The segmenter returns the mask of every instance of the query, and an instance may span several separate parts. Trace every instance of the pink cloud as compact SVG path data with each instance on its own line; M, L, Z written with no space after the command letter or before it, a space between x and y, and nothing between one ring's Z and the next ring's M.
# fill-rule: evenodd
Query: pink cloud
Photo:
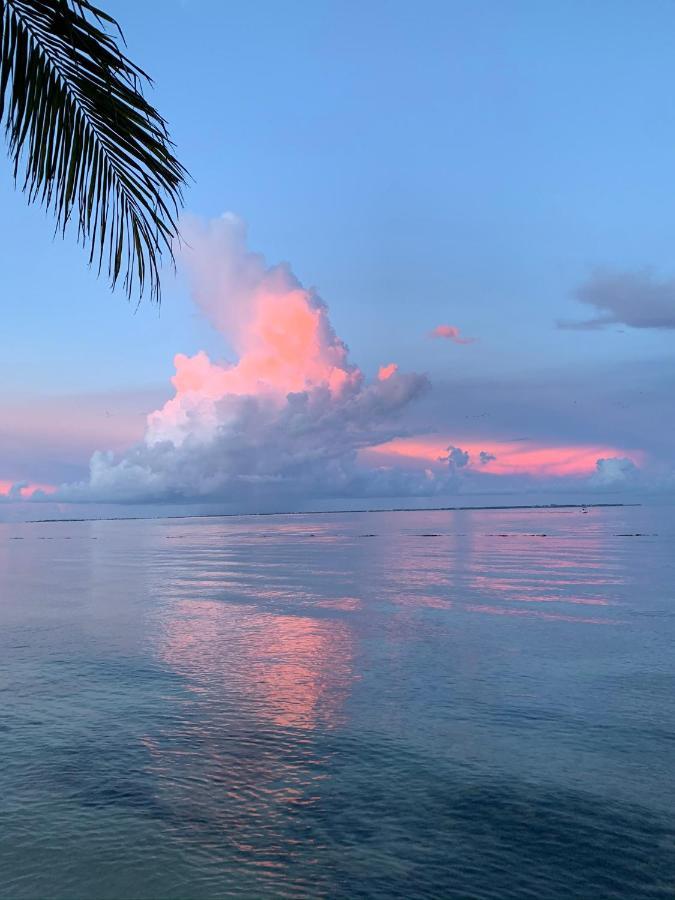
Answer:
M33 483L18 481L0 480L0 496L10 499L17 500L31 498L37 491L47 494L53 493L58 489L54 485L39 483Z
M431 337L449 340L455 343L464 345L474 343L476 339L462 337L459 328L446 324L439 324L430 333Z
M289 503L288 497L333 493L351 496L390 491L390 473L363 469L356 462L361 447L388 441L400 431L400 412L429 385L425 376L400 372L394 362L382 367L378 377L369 383L361 369L349 360L347 347L332 328L327 307L314 291L303 288L286 264L271 266L247 248L243 223L231 215L208 223L187 223L185 257L197 305L224 339L234 360L214 360L205 352L175 355L174 396L148 416L144 439L116 458L113 452L95 452L91 459L89 481L63 486L59 499L147 499L216 497L257 506Z
M398 371L398 367L396 363L392 363L380 367L378 373L378 379L382 381L386 380L392 376Z
M347 347L335 333L329 320L327 307L312 291L304 289L286 264L267 268L262 258L247 251L243 226L235 217L226 216L208 225L188 220L187 229L192 251L186 256L193 276L195 301L211 322L228 340L239 357L235 363L213 362L203 350L191 357L178 353L174 360L176 373L172 380L176 393L163 407L149 416L146 439L150 445L169 440L177 445L188 437L210 440L224 423L223 403L232 405L234 398L256 398L257 403L278 410L286 406L288 394L325 389L335 401L363 388L364 376L360 369L349 361Z
M529 475L535 477L577 477L591 474L596 471L598 459L621 456L620 462L641 463L643 454L639 451L626 451L601 445L590 444L564 445L547 445L536 442L500 442L493 445L484 440L480 441L462 439L458 442L467 458L466 464L469 469L477 468L494 475ZM362 458L375 461L378 456L394 461L406 459L427 466L437 466L448 464L448 446L452 444L452 435L424 435L416 437L396 438L380 445L362 450Z

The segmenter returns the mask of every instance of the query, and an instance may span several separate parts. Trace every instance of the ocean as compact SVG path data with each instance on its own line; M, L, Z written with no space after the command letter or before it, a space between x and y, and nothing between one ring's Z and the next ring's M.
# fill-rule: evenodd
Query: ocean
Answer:
M0 897L66 900L225 898L621 898L675 898L675 508L630 507L391 512L0 524Z

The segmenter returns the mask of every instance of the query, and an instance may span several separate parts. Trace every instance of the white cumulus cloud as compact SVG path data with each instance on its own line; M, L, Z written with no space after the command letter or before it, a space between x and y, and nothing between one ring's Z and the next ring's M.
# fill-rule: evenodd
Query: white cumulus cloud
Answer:
M436 493L446 481L434 475L364 467L358 463L358 451L396 436L401 430L400 413L427 387L424 375L400 372L394 364L386 365L371 383L349 358L348 349L331 326L326 305L314 292L303 287L286 264L268 267L262 257L247 250L244 224L233 215L205 223L192 219L184 230L189 248L184 255L196 304L238 355L233 362L215 362L203 351L191 357L178 353L175 358L174 395L163 407L148 415L145 439L125 453L96 452L91 459L89 480L60 488L59 500L113 500L122 502L167 500L224 499L257 506L295 497L420 493Z

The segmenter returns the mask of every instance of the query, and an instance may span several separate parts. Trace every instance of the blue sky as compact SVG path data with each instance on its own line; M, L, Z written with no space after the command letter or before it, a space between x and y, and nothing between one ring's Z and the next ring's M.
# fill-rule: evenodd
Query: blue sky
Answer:
M476 379L491 383L555 380L582 373L590 386L607 385L627 371L657 387L659 366L670 367L672 328L611 327L600 330L560 330L555 320L590 318L573 293L597 268L617 273L650 269L657 281L675 276L675 240L675 8L671 3L399 2L301 2L227 3L198 0L136 3L116 0L107 6L124 27L129 53L157 83L151 97L168 120L180 157L195 178L186 194L186 210L208 219L230 209L247 222L250 246L271 261L288 260L304 285L317 287L354 359L369 376L390 359L443 383ZM5 162L0 180L0 237L5 251L3 352L0 358L0 406L41 404L49 396L137 394L139 411L151 391L166 396L175 352L223 354L223 342L191 303L185 277L166 274L161 314L147 302L137 311L86 269L86 259L72 239L54 241L51 223L39 209L26 209ZM427 332L446 321L478 340L468 347L428 341ZM661 446L656 421L671 409L664 395L645 445ZM12 460L6 478L33 478ZM626 422L628 444L647 427ZM583 437L578 423L570 427L570 440ZM620 427L609 423L615 444ZM659 451L665 461L671 440Z

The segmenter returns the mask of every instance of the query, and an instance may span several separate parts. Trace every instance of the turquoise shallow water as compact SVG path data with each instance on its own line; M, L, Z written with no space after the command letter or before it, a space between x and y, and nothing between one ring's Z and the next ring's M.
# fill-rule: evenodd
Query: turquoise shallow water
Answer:
M674 510L640 508L589 510L424 512L281 517L0 525L0 895L4 898L218 898L228 897L537 898L658 898L675 896L675 518Z

